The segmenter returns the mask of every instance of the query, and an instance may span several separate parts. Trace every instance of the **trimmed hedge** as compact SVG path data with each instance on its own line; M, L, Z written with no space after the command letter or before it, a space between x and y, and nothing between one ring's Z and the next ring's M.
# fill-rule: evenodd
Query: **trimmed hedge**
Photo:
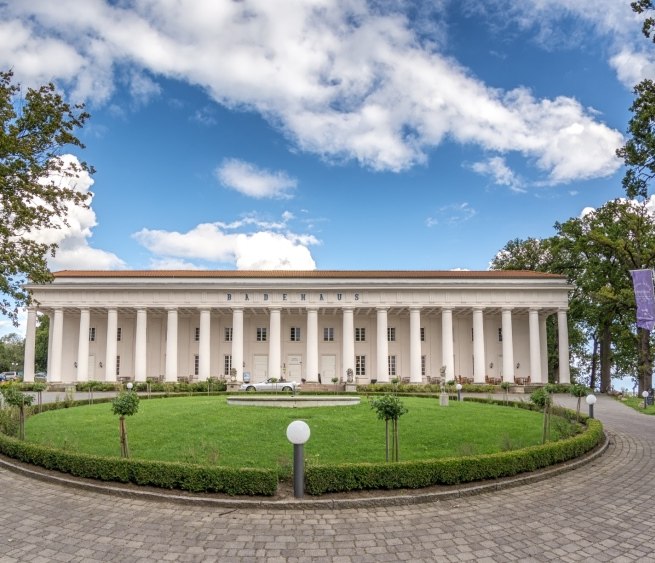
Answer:
M599 421L582 416L587 428L573 437L558 441L513 451L464 457L409 461L393 463L365 463L330 465L308 465L305 470L305 490L310 495L357 490L378 489L421 488L436 485L453 485L467 482L506 477L535 470L575 458L589 451L599 444L603 436L603 428ZM184 463L116 458L77 453L25 442L0 433L0 453L23 462L85 478L196 492L214 492L232 495L253 495L272 496L277 492L278 476L275 470L252 468L231 468ZM41 411L87 405L88 400L42 404ZM553 413L571 420L576 419L576 412L554 406ZM540 410L530 403L510 402L505 406L532 410ZM467 401L506 405L502 400L466 397ZM111 402L112 398L102 398L94 402L99 403ZM33 413L39 407L30 407ZM152 399L165 397L153 395Z
M437 485L454 485L468 482L507 477L539 469L575 458L591 450L600 443L604 435L602 425L597 419L586 419L586 430L570 438L514 451L463 457L399 462L395 463L366 463L310 466L305 469L306 491L313 496L331 492L342 492L354 490L379 489L422 488ZM575 418L575 412L568 411L560 413L569 418ZM513 403L519 408L532 408L527 403Z
M256 495L273 496L277 490L277 473L273 470L253 468L231 468L199 465L177 462L170 462L116 458L77 453L24 442L0 433L0 453L14 459L48 469L70 474L78 477L123 483L133 483L138 485L197 492L216 492L231 495Z

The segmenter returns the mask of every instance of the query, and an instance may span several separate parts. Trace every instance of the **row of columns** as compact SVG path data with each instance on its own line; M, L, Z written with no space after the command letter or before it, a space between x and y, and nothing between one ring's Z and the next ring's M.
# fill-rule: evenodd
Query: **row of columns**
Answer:
M535 308L529 311L529 333L530 373L536 382L547 372L547 359L546 318ZM474 378L475 383L484 383L486 370L483 307L472 309ZM307 309L307 325L305 377L308 382L318 382L318 308ZM134 373L135 381L145 381L147 376L147 309L138 308L136 318ZM410 382L422 383L421 357L421 307L410 307ZM167 324L165 381L177 382L178 350L178 312L175 307L167 310ZM52 317L51 352L49 360L49 377L51 381L62 381L63 309L56 308ZM376 340L377 378L379 382L388 382L388 329L387 308L377 308L377 331ZM281 308L270 308L268 371L269 375L281 375ZM512 331L512 309L504 308L501 314L502 332L503 376L505 381L513 382L515 371ZM77 381L88 381L90 310L83 307L80 311L77 369ZM232 365L240 382L243 378L244 314L243 308L232 308ZM342 378L350 370L355 371L354 308L343 308ZM199 361L199 380L206 380L210 375L211 310L200 309ZM453 309L442 308L442 357L446 380L454 379ZM116 381L117 341L117 309L109 309L107 316L107 335L105 365L106 381ZM569 382L568 332L566 310L558 310L560 382ZM25 381L32 381L34 377L34 362L36 311L31 308L28 313L25 353Z

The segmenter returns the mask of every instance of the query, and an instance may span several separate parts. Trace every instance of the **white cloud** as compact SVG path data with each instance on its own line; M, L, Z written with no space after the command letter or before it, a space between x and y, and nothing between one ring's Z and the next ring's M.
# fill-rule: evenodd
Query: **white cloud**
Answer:
M471 219L477 214L477 210L471 207L468 202L463 202L440 207L434 216L428 217L426 220L426 226L431 227L441 224L450 225L456 225L467 221Z
M213 263L233 263L237 269L248 269L261 270L284 269L313 270L317 267L308 247L320 243L317 239L311 235L293 233L286 229L286 220L280 223L262 222L253 217L247 218L227 224L218 222L201 224L184 233L170 231L143 229L133 235L135 239L157 257L153 262L158 268L165 264L188 264L190 259ZM260 230L246 230L253 226ZM261 225L266 225L263 230Z
M84 208L70 204L67 205L66 224L63 219L56 218L52 221L55 227L31 232L28 236L39 242L59 245L55 257L48 258L48 265L51 270L70 269L113 269L125 267L124 262L114 254L103 250L91 247L88 240L92 237L92 229L97 225L96 216L91 206L93 195L89 190L94 181L86 171L80 170L77 174L77 178L66 178L54 173L41 181L58 186L65 186L73 187L80 192L88 194L88 207ZM60 157L66 167L72 166L79 167L79 160L73 155L67 154Z
M473 12L482 13L484 19L496 26L505 27L510 24L515 24L524 30L532 30L534 38L547 49L574 48L580 43L589 40L589 35L582 32L590 30L595 34L590 41L601 44L604 51L608 53L608 63L615 71L619 80L629 89L645 78L655 78L655 53L652 49L652 44L641 34L641 24L643 17L632 12L629 1L605 0L596 0L592 10L583 2L576 0L524 0L520 2L513 0L487 0L483 2L469 2L468 6Z
M203 268L189 261L172 258L164 258L162 259L152 259L150 263L150 268L154 270L198 270Z
M496 156L470 165L472 170L479 174L490 176L496 185L508 186L512 191L519 192L523 192L527 191L522 186L522 182L512 170L508 167L504 158Z
M539 99L522 89L505 92L487 86L456 62L438 52L444 40L444 10L441 3L429 9L434 24L411 29L410 9L405 2L371 3L361 0L252 0L248 2L216 2L142 0L132 4L67 0L52 2L25 0L3 6L4 26L13 32L0 41L0 60L18 67L21 60L31 61L21 69L24 78L38 80L47 75L61 79L73 89L74 95L102 102L109 100L114 87L112 76L122 64L148 75L175 78L204 88L214 100L228 107L257 111L285 133L296 146L331 160L352 159L371 169L399 171L426 161L428 152L446 138L492 151L521 153L554 183L608 175L620 167L614 151L622 142L621 134L596 120L594 114L571 98ZM615 0L603 0L603 9L588 10L576 0L534 0L524 3L546 12L549 5L578 14L604 12L599 28L608 33L614 31L611 16L619 13ZM287 196L289 188L272 188L243 162L233 187L255 197Z
M261 169L255 165L238 159L230 158L223 161L220 167L216 169L215 174L223 186L237 191L247 196L259 199L264 198L291 198L290 192L297 187L297 181L282 171L273 172Z

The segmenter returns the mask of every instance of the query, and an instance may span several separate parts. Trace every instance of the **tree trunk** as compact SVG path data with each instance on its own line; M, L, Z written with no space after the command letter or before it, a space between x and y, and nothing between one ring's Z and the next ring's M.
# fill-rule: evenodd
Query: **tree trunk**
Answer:
M385 456L386 462L389 462L389 420L385 418Z
M122 415L119 419L120 435L121 453L121 457L125 458L129 458L129 450L126 429L125 423L125 419Z
M610 325L604 325L601 330L600 351L600 368L601 372L600 383L600 392L604 393L609 391L611 387L611 340Z
M589 387L593 390L595 390L596 384L596 372L598 353L598 340L596 334L593 337L593 342L591 362L591 369Z
M24 428L25 422L24 407L21 405L19 408L19 437L20 441L25 439L25 432Z
M395 435L394 439L395 457L395 461L398 462L399 460L399 442L398 423L398 419L394 419L394 435Z
M650 331L643 328L637 328L638 344L638 369L639 391L640 396L644 390L649 390L652 386L652 357L650 347Z

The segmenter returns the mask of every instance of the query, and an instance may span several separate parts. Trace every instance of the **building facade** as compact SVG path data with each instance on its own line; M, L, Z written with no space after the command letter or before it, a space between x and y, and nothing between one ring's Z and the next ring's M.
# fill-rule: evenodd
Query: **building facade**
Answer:
M48 381L70 383L94 380L110 382L127 379L143 382L152 377L175 383L181 377L202 381L214 376L259 381L271 377L329 383L335 378L344 381L350 376L359 383L397 379L422 384L438 377L448 381L460 376L481 384L489 380L547 382L547 316L556 315L559 350L559 382L569 382L567 313L569 285L562 276L532 272L498 271L58 271L50 285L30 285L35 304L28 311L24 381L33 381L36 319L38 313L49 315Z

